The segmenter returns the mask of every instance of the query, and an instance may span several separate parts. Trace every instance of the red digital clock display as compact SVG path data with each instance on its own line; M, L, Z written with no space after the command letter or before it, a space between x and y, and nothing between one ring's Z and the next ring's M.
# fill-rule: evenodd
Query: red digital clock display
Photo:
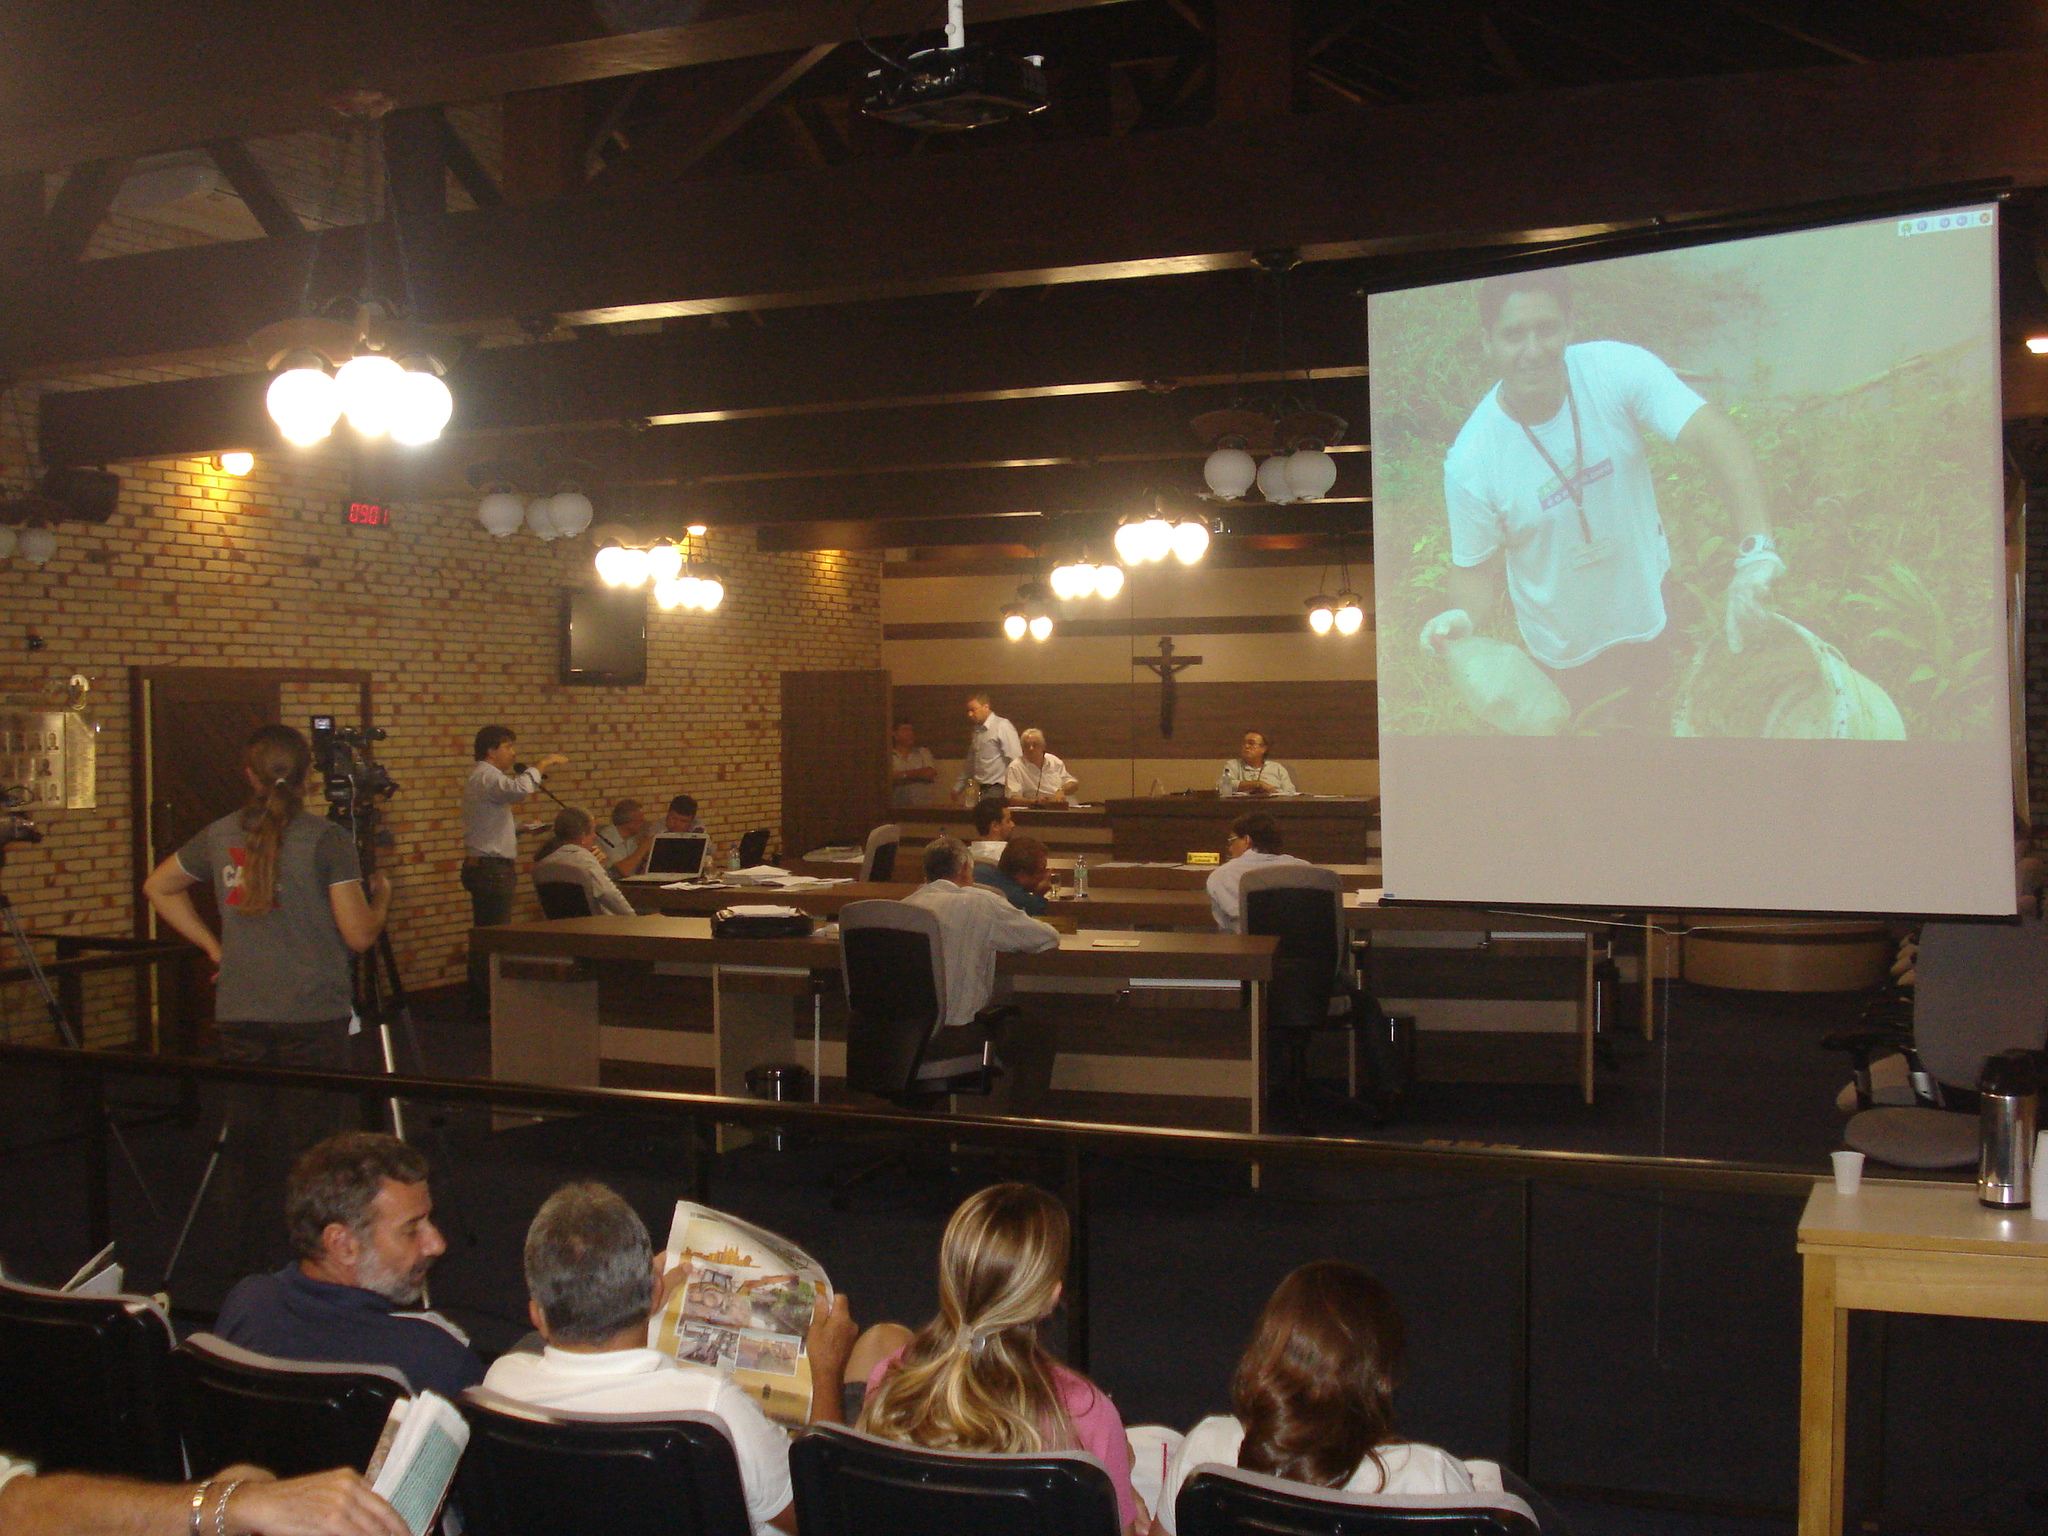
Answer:
M348 503L346 519L349 524L359 526L389 527L391 522L390 509L388 505L378 503L356 501Z

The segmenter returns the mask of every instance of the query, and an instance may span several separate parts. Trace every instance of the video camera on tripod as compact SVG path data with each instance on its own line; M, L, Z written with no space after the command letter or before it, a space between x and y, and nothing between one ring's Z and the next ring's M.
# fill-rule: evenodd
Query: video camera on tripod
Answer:
M310 739L315 768L321 777L331 820L346 823L356 822L362 809L372 808L398 793L400 786L375 758L370 744L387 739L388 732L377 727L339 728L334 716L310 716Z

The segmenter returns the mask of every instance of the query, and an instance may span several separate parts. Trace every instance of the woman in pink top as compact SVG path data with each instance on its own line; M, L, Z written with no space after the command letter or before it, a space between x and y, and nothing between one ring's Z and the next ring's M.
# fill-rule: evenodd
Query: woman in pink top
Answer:
M1110 1399L1090 1381L1053 1360L1039 1341L1038 1328L1060 1301L1069 1252L1069 1223L1062 1204L1033 1186L1008 1182L980 1190L954 1211L942 1239L939 1267L940 1315L915 1334L886 1323L902 1340L871 1372L857 1428L877 1435L937 1450L1019 1453L1078 1448L1095 1456L1107 1470L1116 1491L1120 1522L1127 1530L1144 1531L1151 1521L1131 1489L1131 1454L1122 1419Z

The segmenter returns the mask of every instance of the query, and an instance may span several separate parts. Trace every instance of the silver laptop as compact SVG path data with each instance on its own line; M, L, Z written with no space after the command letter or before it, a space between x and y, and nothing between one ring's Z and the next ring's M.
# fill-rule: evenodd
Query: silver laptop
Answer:
M701 834L662 833L656 836L642 872L625 878L628 883L667 883L700 877L708 852L710 838Z

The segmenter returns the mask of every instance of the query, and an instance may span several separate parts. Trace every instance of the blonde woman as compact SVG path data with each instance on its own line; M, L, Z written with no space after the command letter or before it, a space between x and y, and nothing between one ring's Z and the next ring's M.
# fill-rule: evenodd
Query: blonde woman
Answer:
M898 1324L879 1324L862 1343L889 1351L871 1371L857 1427L870 1433L936 1450L1021 1453L1074 1449L1090 1452L1106 1467L1116 1490L1120 1522L1127 1531L1143 1533L1151 1523L1130 1486L1131 1454L1122 1419L1111 1400L1089 1380L1056 1361L1039 1342L1039 1327L1060 1302L1069 1252L1069 1225L1062 1204L1036 1187L1009 1182L980 1190L954 1211L942 1239L939 1266L940 1313L915 1335Z

